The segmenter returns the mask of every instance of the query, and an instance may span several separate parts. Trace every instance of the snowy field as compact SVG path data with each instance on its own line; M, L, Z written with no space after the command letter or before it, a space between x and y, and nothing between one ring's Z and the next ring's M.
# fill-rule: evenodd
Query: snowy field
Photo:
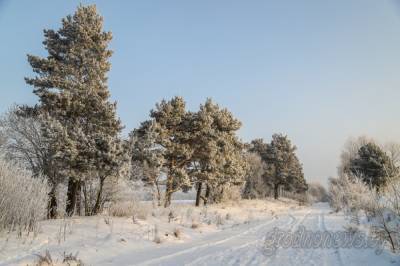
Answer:
M287 200L273 201L242 201L237 204L212 205L207 208L195 208L188 202L175 203L172 210L160 208L153 211L145 203L140 215L134 220L130 218L105 216L87 217L78 217L65 220L52 220L42 222L39 234L19 237L12 234L2 235L0 239L0 266L11 265L36 265L38 258L37 254L44 255L47 249L55 265L69 265L61 262L69 254L75 255L86 265L289 265L400 265L400 259L385 249L379 256L371 249L278 249L274 255L266 255L263 251L264 237L276 227L284 230L295 231L301 225L312 231L343 230L348 223L342 214L332 213L328 206L324 204L303 207L292 201Z

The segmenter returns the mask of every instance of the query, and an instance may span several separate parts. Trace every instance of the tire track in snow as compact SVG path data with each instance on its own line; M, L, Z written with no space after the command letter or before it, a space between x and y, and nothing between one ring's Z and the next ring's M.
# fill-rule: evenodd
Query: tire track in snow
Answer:
M209 254L196 259L190 263L185 265L208 265L211 259L214 263L218 261L220 265L231 265L237 263L244 264L240 259L243 258L247 258L250 256L244 256L250 253L260 253L260 247L257 245L261 242L263 242L265 237L254 240L241 245L228 248L215 253ZM257 237L260 235L265 235L266 231L266 226L272 225L270 223L265 225L257 230ZM284 226L289 226L295 223L297 219L292 215L289 214L288 217L290 218L289 222L284 224ZM226 254L234 254L234 258ZM251 256L250 262L254 259L254 256ZM225 261L228 257L231 260ZM251 263L246 263L246 264L251 265ZM270 227L267 228L270 229Z
M212 255L201 258L193 262L191 265L210 265L210 258L214 259L212 265L266 265L267 262L264 254L262 254L261 247L256 245L261 242L264 243L265 237L256 240L239 246L234 247ZM306 219L310 213L310 211L300 219L296 218L294 215L290 214L286 215L292 220L276 227L285 228L291 230ZM265 229L269 230L272 228L261 228L264 229L261 236L265 236L267 231ZM207 263L201 263L199 262L206 260ZM219 264L215 263L216 261L217 259Z
M249 228L248 229L243 231L238 234L223 238L214 242L209 242L189 248L178 251L171 254L166 255L162 256L149 260L141 262L135 265L146 265L159 264L166 260L175 258L175 257L187 254L193 252L199 251L199 249L204 249L211 248L229 241L233 239L242 237L244 235L249 234L252 232L257 231L257 229L264 227L277 220L272 218L266 222L259 224Z
M341 253L339 248L333 248L336 250L332 253L334 253L336 258L338 262L337 266L338 265L344 266L345 265L342 258ZM322 228L324 231L328 231L326 227L325 220L325 213L321 213L320 216L321 214L322 224Z
M293 224L292 224L288 230L292 232L294 231L294 229L298 228L298 226L302 225L307 218L311 215L312 210L310 210L297 222ZM283 263L279 262L276 262L277 258L280 257L279 254L280 252L281 254L282 250L277 249L275 254L270 257L270 259L266 261L267 263L265 264L270 265L280 265ZM298 264L298 260L297 258L297 263L295 264ZM293 259L292 257L291 259ZM298 259L298 256L297 257Z

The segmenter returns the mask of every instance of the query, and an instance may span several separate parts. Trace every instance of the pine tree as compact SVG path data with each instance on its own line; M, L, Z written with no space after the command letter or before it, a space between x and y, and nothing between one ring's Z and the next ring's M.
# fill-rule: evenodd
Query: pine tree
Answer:
M308 185L304 177L303 168L297 156L294 154L293 160L291 161L290 166L288 181L285 185L285 189L289 191L293 191L301 194L307 191L308 189Z
M102 28L103 20L97 13L95 6L79 6L73 16L68 16L62 20L62 26L58 31L50 30L44 30L45 41L43 42L48 53L46 59L28 54L28 60L37 76L33 78L26 78L27 83L34 86L34 92L39 98L39 109L48 119L44 130L57 153L56 157L62 166L63 175L68 179L68 196L66 212L70 215L74 213L79 186L89 172L95 171L101 185L107 176L114 174L118 163L116 157L120 157L121 145L118 135L121 130L120 122L116 117L116 105L109 102L109 94L106 75L110 68L109 59L112 53L107 47L112 37L110 32L104 32ZM93 212L97 212L100 206L97 202ZM100 199L102 187L100 184L98 199Z
M378 189L386 184L387 177L391 176L395 169L390 159L386 154L379 146L371 142L364 145L359 148L357 156L350 161L350 170L353 175L358 177L363 180L366 184L370 185Z
M266 156L266 161L268 169L268 180L273 188L274 193L274 197L276 200L279 196L279 187L283 186L284 188L289 189L297 189L301 190L301 187L305 185L305 182L301 166L297 157L295 153L296 147L292 145L289 139L285 135L279 134L273 134L271 142L267 147Z
M247 143L247 148L249 152L258 154L262 159L264 161L268 160L267 159L267 154L268 144L263 141L265 140L261 139L253 139L248 145Z
M206 204L212 191L229 183L239 184L243 182L245 162L242 156L242 144L238 139L235 132L240 128L241 124L227 109L221 109L218 105L213 103L211 99L207 99L204 105L201 105L199 111L193 115L192 130L193 130L192 139L193 155L191 160L192 178L196 185L197 190L196 201L196 206L200 205L200 198ZM206 192L204 196L201 195L203 184L206 184Z
M265 181L266 165L262 159L257 153L251 152L247 152L245 155L245 159L248 165L245 177L246 182L242 193L243 197L247 199L264 198L267 196L270 189L267 182Z
M158 136L153 121L145 121L139 129L136 129L130 133L129 139L130 155L133 167L139 166L141 170L141 176L142 180L146 185L150 185L153 189L154 195L157 200L158 206L161 206L161 190L160 185L162 173L162 169L165 164L163 148L157 145Z
M163 159L163 169L167 177L164 203L164 207L168 207L171 203L171 197L174 192L181 190L187 191L192 185L189 177L187 168L192 155L191 138L191 114L186 111L184 99L180 97L175 97L169 101L164 100L157 104L155 109L150 112L151 120L144 122L138 130L140 132L146 131L150 126L155 127L152 129L156 137L154 144L162 149Z

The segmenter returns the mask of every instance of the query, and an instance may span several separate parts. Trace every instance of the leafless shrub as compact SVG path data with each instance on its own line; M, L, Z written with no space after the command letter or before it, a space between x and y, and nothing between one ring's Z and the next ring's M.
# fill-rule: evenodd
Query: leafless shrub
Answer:
M147 208L144 204L142 204L139 202L118 202L110 205L108 212L110 216L121 217L127 217L131 216L134 221L138 220L136 219L146 220L150 213L151 209Z
M78 253L74 254L70 253L69 254L65 252L63 254L62 262L60 263L54 260L53 259L49 251L47 249L43 255L39 254L36 254L37 258L37 260L34 265L35 266L54 266L58 265L73 266L84 266L84 263L78 257Z
M390 245L392 251L396 252L400 251L400 208L399 210L400 202L400 180L399 175L395 177L390 177L387 185L385 190L373 193L369 196L373 199L373 205L372 207L374 216L372 218L372 232L377 238L382 240Z
M337 179L330 179L330 191L331 205L337 210L342 210L349 215L353 223L355 224L359 223L358 214L359 211L363 211L366 215L370 224L372 234L380 240L389 244L393 252L400 250L400 213L399 209L400 203L400 181L399 177L388 177L388 181L387 186L378 191L369 187L359 179L350 177L343 175Z
M78 253L74 254L70 253L68 254L64 252L63 257L63 263L67 264L69 266L73 266L71 265L78 266L84 266L84 262L83 264L82 260L78 259Z
M32 178L31 173L14 164L5 161L0 158L0 230L17 230L20 235L22 231L35 232L38 230L38 221L46 217L46 212L49 189L46 180L39 177L37 178Z
M174 227L173 233L176 238L180 238L182 234L182 230L181 229L176 227L175 229Z
M135 203L131 202L119 202L110 205L108 212L110 216L119 217L126 217L133 216L135 207Z
M35 265L36 266L52 266L54 265L53 260L49 251L47 250L46 250L44 255L38 254L35 255L38 257L36 262Z
M350 214L360 210L363 210L367 212L374 211L371 209L372 205L370 194L371 194L371 190L362 180L346 175L340 177L335 179L331 178L329 183L330 203L332 207L336 210L343 210L347 213Z

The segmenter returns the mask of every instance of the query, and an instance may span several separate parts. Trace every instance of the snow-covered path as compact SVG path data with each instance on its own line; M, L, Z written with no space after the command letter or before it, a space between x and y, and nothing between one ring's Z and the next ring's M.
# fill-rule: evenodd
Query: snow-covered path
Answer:
M245 219L243 223L232 222L214 230L193 229L185 227L187 235L177 239L173 237L156 245L149 236L147 240L139 230L144 230L146 226L135 224L128 218L115 219L116 224L111 226L105 224L102 217L85 217L70 221L74 223L64 242L57 238L64 223L63 220L45 221L43 233L31 240L15 240L0 239L0 247L5 246L0 251L0 266L19 265L31 265L32 261L36 258L34 254L42 254L48 249L54 257L59 257L66 252L79 253L79 257L87 265L116 265L120 266L139 265L292 265L400 265L400 259L385 249L381 255L376 255L374 249L357 249L333 248L327 249L297 248L279 249L272 255L267 255L264 248L265 237L276 228L286 231L295 232L301 225L310 231L344 231L347 224L343 214L331 212L330 208L325 204L318 204L307 207L301 207L276 202L261 209L259 213L252 219ZM254 212L254 207L250 201L234 211L232 207L225 209L226 213L233 213L237 216L247 216L248 212ZM156 221L165 220L160 229L160 233L169 232L176 225L167 223L165 218L152 221L143 221L151 224ZM165 225L171 226L169 230Z
M157 248L151 250L147 249L139 250L126 254L120 254L113 258L109 258L105 261L101 260L95 262L96 265L365 265L396 265L400 261L385 252L380 255L375 255L374 250L338 249L279 249L275 255L267 256L262 251L263 239L265 235L275 227L285 230L295 231L300 225L304 226L309 230L343 230L344 218L340 215L330 213L330 209L325 205L317 205L299 210L267 220L253 222L222 231L185 245L161 245Z

